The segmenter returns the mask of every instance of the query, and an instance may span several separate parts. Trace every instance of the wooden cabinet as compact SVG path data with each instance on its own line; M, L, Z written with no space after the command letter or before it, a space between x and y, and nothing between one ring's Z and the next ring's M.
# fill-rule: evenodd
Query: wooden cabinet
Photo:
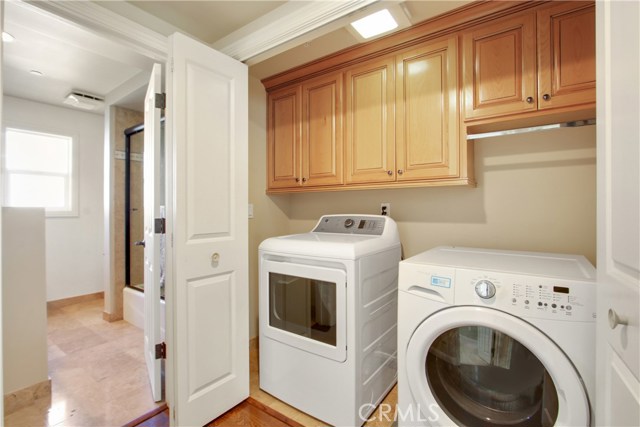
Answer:
M534 111L536 95L535 89L536 81L535 77L536 59L535 42L536 44L535 13L530 12L513 17L499 20L491 24L479 26L463 34L463 42L465 117L467 119L511 113Z
M595 102L595 83L596 75L595 57L595 8L592 2L570 2L543 9L537 12L538 33L537 37L538 53L538 109L544 109L591 103Z
M390 56L370 61L347 71L346 76L347 109L346 114L346 183L351 184L367 184L432 180L455 177L459 175L459 133L457 59L457 37L450 37L444 40L426 43Z
M342 73L324 76L270 93L268 99L268 185L270 189L320 186L342 184L343 180L342 158L343 154L342 131Z
M268 173L268 185L269 189L296 187L300 181L301 146L301 90L299 86L285 88L271 93L268 97L268 124L267 151Z
M463 33L463 71L466 120L537 111L561 107L577 106L582 109L585 104L595 104L595 16L593 2L564 2L504 18L497 19L492 23L475 27Z
M395 127L394 104L394 57L389 57L370 61L346 71L346 183L374 183L395 181L395 146L394 137Z
M398 181L422 180L459 177L459 158L460 150L458 105L457 38L451 37L442 41L427 44L401 52L396 57L396 171Z

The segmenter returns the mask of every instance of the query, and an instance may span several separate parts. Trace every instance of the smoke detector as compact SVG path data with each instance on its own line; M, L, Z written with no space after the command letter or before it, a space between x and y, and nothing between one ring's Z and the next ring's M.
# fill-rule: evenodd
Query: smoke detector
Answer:
M95 110L103 106L104 102L104 99L98 96L80 92L78 91L73 91L65 97L63 102L74 107L85 110Z

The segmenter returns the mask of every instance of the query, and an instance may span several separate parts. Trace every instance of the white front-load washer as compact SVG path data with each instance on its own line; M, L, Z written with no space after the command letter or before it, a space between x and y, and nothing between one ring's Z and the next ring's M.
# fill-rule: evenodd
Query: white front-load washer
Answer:
M593 406L595 375L595 268L582 256L453 247L438 247L402 261L399 266L398 373L398 404L396 416L399 426L545 427L550 426L576 427L593 425Z
M370 215L326 215L321 218L311 232L267 239L259 246L259 326L260 388L305 413L336 426L360 426L395 384L397 377L397 299L398 264L402 255L396 223L390 217Z

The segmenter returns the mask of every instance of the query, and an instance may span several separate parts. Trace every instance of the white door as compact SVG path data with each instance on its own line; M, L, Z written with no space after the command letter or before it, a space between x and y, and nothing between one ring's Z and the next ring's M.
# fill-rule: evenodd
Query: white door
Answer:
M144 138L144 167L143 171L144 209L144 320L145 357L154 401L162 400L161 373L161 359L156 356L156 346L161 344L160 321L161 298L160 291L160 250L159 239L155 239L155 219L160 217L161 184L160 179L160 144L161 132L160 127L161 109L156 107L156 94L162 94L162 69L160 64L155 64L152 72L145 99Z
M248 73L245 65L181 34L174 34L169 39L169 67L167 85L167 193L167 265L166 283L167 335L167 390L173 426L203 426L249 396L248 259Z
M640 29L640 6L639 2L615 1L597 1L596 5L597 29L597 87L598 201L597 268L598 272L597 387L596 404L597 426L640 426L640 314L640 149Z

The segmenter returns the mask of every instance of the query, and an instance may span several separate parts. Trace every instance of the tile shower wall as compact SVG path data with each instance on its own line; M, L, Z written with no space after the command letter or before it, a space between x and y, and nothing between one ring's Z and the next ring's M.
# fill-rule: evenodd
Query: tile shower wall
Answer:
M112 296L113 300L113 309L110 315L110 320L118 320L123 318L123 290L126 284L125 281L125 159L116 158L114 162L114 187L113 191L114 199L114 246L115 292ZM115 149L116 153L126 151L124 130L143 122L144 116L142 112L116 107L115 110L115 120L114 133L116 137ZM137 166L141 168L142 162L131 162L138 164ZM142 184L141 178L138 183ZM135 206L133 202L131 206Z

